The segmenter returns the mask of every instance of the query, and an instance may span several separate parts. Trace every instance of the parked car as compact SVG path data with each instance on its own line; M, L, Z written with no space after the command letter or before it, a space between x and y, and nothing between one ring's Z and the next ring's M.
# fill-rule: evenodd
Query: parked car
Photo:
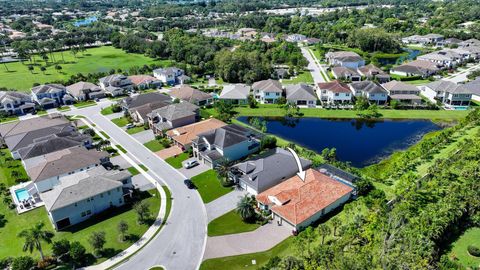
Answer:
M189 179L185 179L187 180L184 180L184 184L188 187L186 188L192 189L196 189L196 187L194 183Z
M186 161L184 164L184 168L187 169L189 169L194 167L200 164L199 163L197 160L188 160L190 161Z
M135 127L135 124L131 123L130 123L125 126L127 127L125 128L130 129Z

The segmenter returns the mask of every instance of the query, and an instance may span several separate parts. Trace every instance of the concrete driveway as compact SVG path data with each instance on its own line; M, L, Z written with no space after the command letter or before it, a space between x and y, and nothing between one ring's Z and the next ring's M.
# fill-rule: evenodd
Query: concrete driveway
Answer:
M206 204L207 216L209 222L215 219L236 208L238 202L245 194L249 194L245 191L240 189L235 189L234 191L230 192L211 202Z
M177 170L188 178L191 178L202 173L211 169L210 167L202 163L200 163L200 164L192 168L188 169L181 167L183 168L179 169ZM181 163L183 164L189 160L191 160L195 158L191 158Z
M154 139L155 139L155 137L152 131L153 130L145 130L138 133L132 134L131 136L133 137L141 143L143 144Z
M252 232L220 236L216 237L208 237L206 248L204 255L203 260L214 258L224 257L260 252L270 249L291 235L291 228L284 225L279 226L276 222L272 222L265 225Z

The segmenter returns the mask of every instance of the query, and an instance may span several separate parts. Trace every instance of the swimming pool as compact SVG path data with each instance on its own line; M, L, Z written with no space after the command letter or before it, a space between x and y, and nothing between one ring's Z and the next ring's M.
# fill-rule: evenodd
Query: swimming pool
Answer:
M453 109L456 110L468 110L469 107L467 106L453 106Z
M20 202L29 198L31 196L28 193L28 191L26 189L22 188L23 189L19 189L15 191L16 196L19 202Z

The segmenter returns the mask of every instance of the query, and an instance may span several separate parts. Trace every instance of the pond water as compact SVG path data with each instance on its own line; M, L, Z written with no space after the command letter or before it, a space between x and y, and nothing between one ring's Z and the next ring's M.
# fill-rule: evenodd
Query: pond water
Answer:
M99 19L95 16L91 16L93 17L89 17L82 20L77 21L72 24L76 27L78 27L88 25L92 23L97 21Z
M264 118L267 122L267 132L278 136L290 141L306 147L319 153L325 148L336 148L338 160L351 162L352 166L363 167L377 162L398 150L403 150L416 143L427 133L433 131L441 129L439 126L430 121L424 120L389 120L387 119L375 121L356 119L333 119L311 118L288 119L284 118ZM239 117L240 122L248 123L248 117Z
M406 61L408 60L409 61L413 60L422 52L419 50L407 48L402 49L409 54L406 54L408 55L397 57L399 58L378 58L378 62L382 65L386 65L401 64Z

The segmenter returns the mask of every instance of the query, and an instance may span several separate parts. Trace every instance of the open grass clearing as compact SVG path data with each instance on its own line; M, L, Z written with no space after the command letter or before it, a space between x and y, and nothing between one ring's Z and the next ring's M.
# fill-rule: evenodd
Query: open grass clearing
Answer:
M260 227L262 225L255 223L247 223L243 221L238 213L234 210L233 210L211 221L208 225L208 236L212 237L213 236L218 236L230 234L234 234L253 231Z
M211 169L196 176L191 178L191 180L195 185L202 199L205 204L210 202L232 191L233 191L233 187L223 187L221 184L217 174L215 170Z
M18 183L15 181L18 179L28 179L26 172L20 160L14 160L11 155L11 152L7 149L0 149L0 183L4 183L8 187L12 186ZM18 173L11 173L16 172Z
M282 80L282 83L285 84L296 84L300 83L313 84L314 80L310 72L311 71L305 70L301 72L295 77L293 77L289 79L286 79Z

